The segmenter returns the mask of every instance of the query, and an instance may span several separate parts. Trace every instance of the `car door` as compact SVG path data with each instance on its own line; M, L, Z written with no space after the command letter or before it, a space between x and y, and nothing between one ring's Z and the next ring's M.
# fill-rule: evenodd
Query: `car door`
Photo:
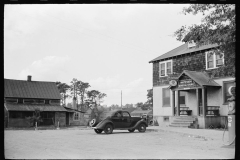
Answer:
M123 128L121 127L122 121L122 115L121 111L117 112L112 116L112 121L114 125L115 128Z
M124 111L122 113L122 128L129 128L131 124L131 117L129 113Z

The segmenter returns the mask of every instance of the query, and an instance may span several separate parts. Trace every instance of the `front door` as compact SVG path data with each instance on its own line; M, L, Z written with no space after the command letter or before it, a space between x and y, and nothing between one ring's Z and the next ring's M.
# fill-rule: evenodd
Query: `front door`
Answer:
M114 127L117 128L123 128L121 127L122 123L122 115L121 111L117 112L116 112L112 118L113 124L114 122Z
M124 112L123 110L122 114L123 118L122 116L122 127L125 128L129 128L131 124L131 118L128 112Z
M69 112L66 112L66 124L68 127L69 123Z

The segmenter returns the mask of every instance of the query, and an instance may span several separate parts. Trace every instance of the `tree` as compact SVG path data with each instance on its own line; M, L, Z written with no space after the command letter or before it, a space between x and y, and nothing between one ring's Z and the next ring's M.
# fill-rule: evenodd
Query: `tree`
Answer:
M148 92L147 95L147 104L150 104L152 107L153 103L153 89L150 89L146 91Z
M223 52L225 57L228 57L225 62L227 67L222 67L218 72L227 72L229 76L235 76L235 63L231 63L235 61L235 45L236 39L235 34L236 36L235 9L235 4L192 4L188 7L183 9L183 14L191 14L195 15L199 13L202 13L204 17L202 20L201 24L197 25L195 24L189 27L183 26L174 33L177 39L177 40L185 42L194 41L198 47L207 43L215 44L219 44L218 51Z
M62 83L58 81L54 83L57 85L57 86L61 95L61 104L67 105L66 104L66 99L69 95L68 96L67 92L70 88L70 86L65 83Z
M98 99L101 104L103 98L107 96L105 93L102 93L96 90L90 90L92 91L88 91L87 94L88 97L91 101L91 103L96 104L96 99Z

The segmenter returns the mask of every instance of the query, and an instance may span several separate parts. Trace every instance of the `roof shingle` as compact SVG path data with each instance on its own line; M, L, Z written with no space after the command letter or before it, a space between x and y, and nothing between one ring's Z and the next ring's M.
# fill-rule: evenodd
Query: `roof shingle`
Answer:
M186 43L182 45L162 55L148 62L151 63L152 63L156 61L161 60L168 58L170 58L176 56L185 54L198 51L212 48L219 46L216 44L211 44L203 45L198 47L188 48L188 43Z
M55 82L32 81L14 80L8 79L4 79L4 95L5 97L24 98L34 98L53 99L61 99L61 97L58 89L55 83Z

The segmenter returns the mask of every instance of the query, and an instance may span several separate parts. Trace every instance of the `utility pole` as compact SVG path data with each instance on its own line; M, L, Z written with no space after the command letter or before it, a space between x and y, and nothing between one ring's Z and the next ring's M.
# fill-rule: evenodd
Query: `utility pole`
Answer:
M121 111L122 109L122 89L121 91Z

